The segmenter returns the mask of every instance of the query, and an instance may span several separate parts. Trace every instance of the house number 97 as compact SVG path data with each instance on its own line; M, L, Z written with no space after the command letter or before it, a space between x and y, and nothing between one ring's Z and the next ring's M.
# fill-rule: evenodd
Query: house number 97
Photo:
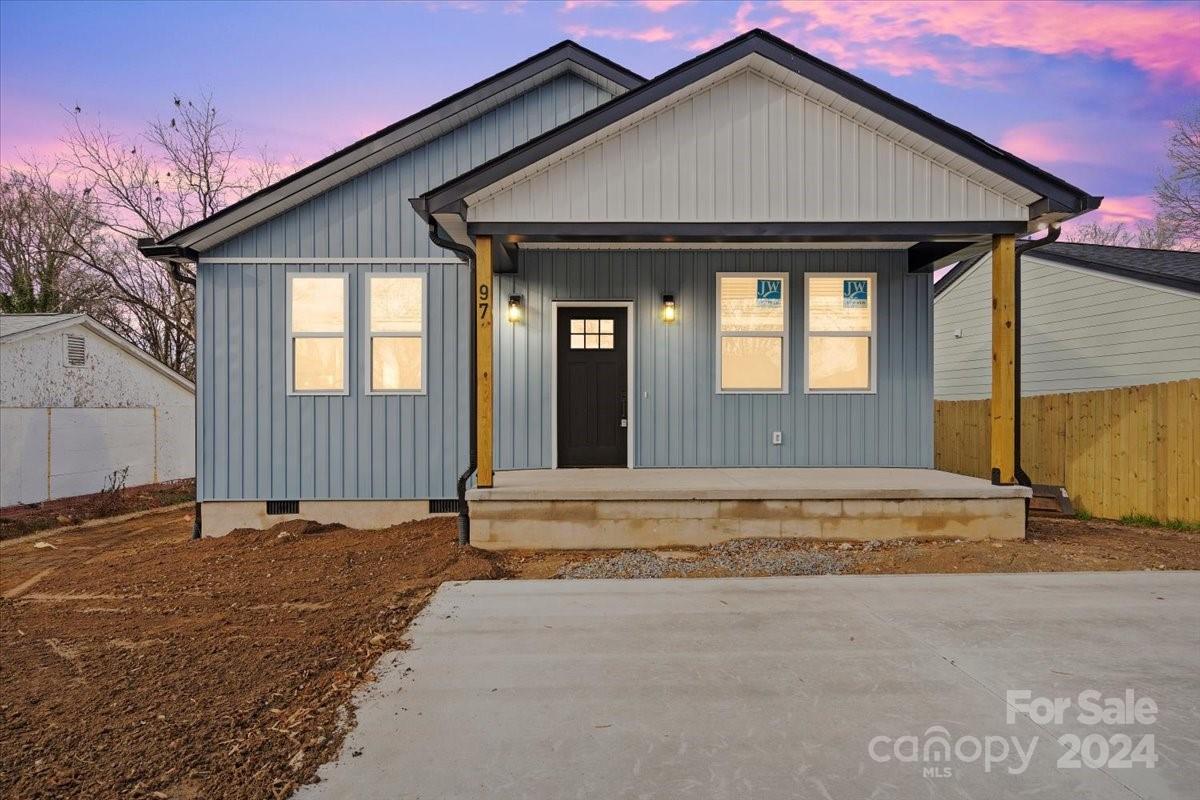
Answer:
M480 314L480 319L485 319L487 315L489 303L490 287L486 284L480 284L478 288L478 295L479 299L478 303Z

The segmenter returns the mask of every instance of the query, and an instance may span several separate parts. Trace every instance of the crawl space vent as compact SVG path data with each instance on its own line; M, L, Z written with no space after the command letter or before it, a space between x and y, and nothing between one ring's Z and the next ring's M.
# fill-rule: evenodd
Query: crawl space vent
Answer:
M455 513L459 510L458 501L455 497L451 499L429 499L429 513Z
M277 500L275 501L266 501L266 515L272 515L299 514L299 500Z
M66 365L73 367L81 367L85 365L86 355L86 342L84 338L80 336L71 334L65 334L65 341Z

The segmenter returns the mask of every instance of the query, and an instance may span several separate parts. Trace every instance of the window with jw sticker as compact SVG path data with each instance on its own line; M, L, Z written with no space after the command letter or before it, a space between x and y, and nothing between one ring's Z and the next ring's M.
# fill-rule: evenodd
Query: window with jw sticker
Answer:
M757 279L757 285L756 298L758 305L765 306L777 306L781 304L782 300L782 281L778 279Z
M847 279L843 281L843 308L867 308L869 302L868 289L869 281L864 279Z

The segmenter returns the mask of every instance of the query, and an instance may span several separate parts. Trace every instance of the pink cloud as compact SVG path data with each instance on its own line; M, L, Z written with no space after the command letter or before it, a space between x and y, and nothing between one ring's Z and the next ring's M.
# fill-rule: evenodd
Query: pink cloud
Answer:
M729 39L755 28L760 28L786 37L781 28L795 21L790 15L777 15L769 18L752 20L751 15L755 9L754 3L749 0L744 0L739 5L727 28L720 29L707 36L692 41L689 45L689 49L702 52L722 44Z
M563 12L570 12L579 9L605 7L611 7L617 4L614 0L564 0L560 10Z
M1149 163L1161 157L1163 143L1168 135L1157 120L1134 117L1125 119L1098 119L1092 124L1082 124L1079 118L1069 121L1036 121L1022 124L1007 130L999 138L999 146L1031 162L1041 164L1067 163L1086 164L1102 166L1125 163L1133 159L1144 159Z
M1027 123L1006 131L999 140L999 146L1031 162L1038 163L1052 163L1075 160L1079 160L1080 152L1074 145L1063 137L1062 123Z
M663 13L679 6L686 4L690 0L639 0L639 5L654 13Z
M1010 2L958 2L903 0L868 3L837 1L781 0L768 6L770 16L762 20L750 20L755 4L744 1L726 27L691 43L692 49L703 50L753 27L764 27L806 47L810 39L841 41L846 50L856 53L860 62L899 75L925 69L946 83L976 80L962 58L943 58L933 52L936 39L949 39L973 48L1008 48L1052 56L1080 55L1126 61L1157 78L1177 77L1191 83L1200 83L1200 60L1194 56L1200 46L1200 16L1192 6L1145 3L1080 2L1068 5L1037 0L1014 0Z
M1156 214L1156 209L1153 199L1148 195L1106 197L1100 208L1084 220L1090 222L1094 221L1106 224L1119 223L1133 223L1152 220Z
M570 25L565 28L566 32L571 36L582 39L589 38L604 38L622 40L635 40L649 43L673 40L676 34L661 25L639 30L615 28L600 28L583 25Z

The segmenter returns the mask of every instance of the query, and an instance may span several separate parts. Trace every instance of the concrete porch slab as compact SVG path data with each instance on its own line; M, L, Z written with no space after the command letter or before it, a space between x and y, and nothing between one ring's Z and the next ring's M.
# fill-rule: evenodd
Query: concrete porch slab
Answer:
M495 472L493 488L468 490L467 500L547 501L552 500L728 500L1007 499L1032 497L1029 489L1018 486L995 486L984 480L932 469L900 468L771 468L691 468L511 470Z

